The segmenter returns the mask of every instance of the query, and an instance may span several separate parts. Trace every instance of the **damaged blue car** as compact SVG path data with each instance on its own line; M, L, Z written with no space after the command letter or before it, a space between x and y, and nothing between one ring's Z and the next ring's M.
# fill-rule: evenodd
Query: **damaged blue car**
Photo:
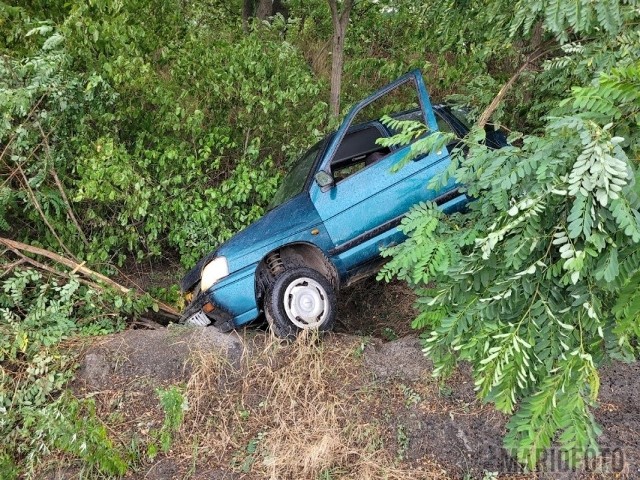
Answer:
M427 125L430 131L447 130L462 139L469 129L464 119L446 106L432 106L420 71L412 71L379 90L353 107L337 131L317 143L297 160L285 178L263 217L235 235L200 261L181 281L181 289L189 302L179 321L188 324L202 326L212 324L225 331L248 324L264 314L273 332L279 337L290 338L307 329L326 331L333 327L336 317L336 299L339 289L377 271L381 264L380 249L403 241L404 237L398 227L403 217L412 206L422 201L433 201L446 212L459 211L469 200L453 180L437 191L426 188L430 179L448 167L450 147L415 158L396 172L392 169L408 152L410 145L398 147L382 147L377 139L391 137L396 133L376 119L391 106L399 106L401 113L389 114L396 119L418 120ZM496 136L493 140L498 148L503 142ZM383 103L384 109L375 109ZM367 115L373 109L375 116Z

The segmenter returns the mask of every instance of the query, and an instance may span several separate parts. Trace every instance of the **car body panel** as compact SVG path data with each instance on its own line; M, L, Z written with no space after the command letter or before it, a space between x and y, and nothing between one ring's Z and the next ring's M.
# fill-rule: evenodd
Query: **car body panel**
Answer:
M389 151L383 158L340 181L328 191L316 185L310 186L310 196L329 234L336 246L337 254L348 249L348 254L340 256L344 269L351 270L372 256L372 245L376 242L383 247L394 240L384 241L387 236L385 230L397 227L400 218L416 203L434 198L438 193L427 189L428 180L445 169L448 164L448 152L444 149L438 152L434 152L408 163L399 169L393 169L409 152L411 145ZM336 161L340 161L341 141L346 140L352 122L361 111L382 97L407 84L413 85L420 105L419 115L426 120L431 131L435 131L439 128L420 72L413 71L376 92L356 105L347 116L329 146L320 166L325 171L331 171ZM381 137L387 137L392 134L380 125ZM368 241L377 237L374 243Z
M448 153L442 151L440 155L431 155L420 160L410 162L398 171L393 173L392 168L406 153L409 149L401 149L392 153L374 165L368 167L348 177L326 192L312 186L310 196L331 238L338 249L351 240L388 222L402 215L418 202L434 198L438 193L427 189L426 184L429 179L446 168ZM345 264L346 268L351 268L352 264Z
M269 253L280 246L295 243L306 243L315 245L326 252L334 246L323 224L310 200L307 192L303 192L271 211L220 246L209 258L216 256L223 256L227 258L230 274L213 285L205 294L212 304L234 317L234 324L238 326L256 317L258 307L256 302L255 277L256 269L260 261ZM248 312L255 312L253 318Z
M264 216L235 235L216 250L215 255L227 257L230 272L235 272L248 264L257 263L269 252L281 245L293 242L307 242L315 244L323 250L333 248L333 244L314 206L310 200L308 192L305 191L265 214ZM315 229L319 230L316 235L311 232Z
M257 266L257 262L247 266L233 275L226 277L226 282L220 282L212 287L208 292L209 299L217 308L221 308L236 318L254 309L257 309L255 298L255 271Z

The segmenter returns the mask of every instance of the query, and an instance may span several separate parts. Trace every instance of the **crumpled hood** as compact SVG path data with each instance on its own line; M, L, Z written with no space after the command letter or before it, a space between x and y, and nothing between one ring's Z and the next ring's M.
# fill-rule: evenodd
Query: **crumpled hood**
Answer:
M274 248L284 239L300 231L310 229L322 223L306 191L268 212L264 216L236 234L211 253L200 260L193 269L189 271L181 281L180 286L183 292L190 291L199 280L203 267L217 256L225 256L229 264L230 273L238 270L252 263L260 261L264 255Z

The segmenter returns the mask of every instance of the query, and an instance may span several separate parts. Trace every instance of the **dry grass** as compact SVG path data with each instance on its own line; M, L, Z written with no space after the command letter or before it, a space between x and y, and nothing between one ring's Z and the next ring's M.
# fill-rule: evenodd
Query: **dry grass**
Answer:
M186 460L210 466L213 461L221 468L230 468L248 474L252 478L290 479L335 478L355 478L362 479L447 478L442 468L434 464L427 464L407 470L401 467L391 448L385 448L383 429L368 407L374 408L374 399L358 359L353 355L358 345L353 338L338 337L333 342L321 342L311 334L300 338L294 344L284 344L267 336L257 336L245 353L239 366L232 366L216 352L194 351L196 366L186 388L190 409L181 433L184 445L190 445L188 439L198 438L198 457L193 459L193 449L189 447L179 454Z

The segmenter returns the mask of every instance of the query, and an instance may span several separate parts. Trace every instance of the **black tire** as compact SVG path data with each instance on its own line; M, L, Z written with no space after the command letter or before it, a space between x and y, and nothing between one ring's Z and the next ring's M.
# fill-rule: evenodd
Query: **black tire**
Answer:
M294 339L301 330L330 331L335 324L336 314L336 295L331 284L322 274L308 267L295 267L284 271L268 289L265 299L265 315L273 333L280 338Z

